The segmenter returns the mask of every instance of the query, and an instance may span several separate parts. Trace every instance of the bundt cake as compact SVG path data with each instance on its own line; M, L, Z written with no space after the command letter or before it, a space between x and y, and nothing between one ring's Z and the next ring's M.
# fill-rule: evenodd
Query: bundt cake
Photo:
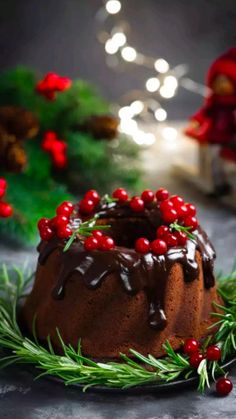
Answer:
M186 338L191 337L200 338L206 335L211 321L212 301L219 302L213 271L215 252L206 234L198 224L195 206L186 202L179 196L170 196L166 189L161 188L155 194L150 190L145 190L140 197L135 196L130 199L125 189L117 188L111 197L106 195L101 199L96 191L90 189L79 204L73 205L69 202L62 203L57 209L57 214L52 220L45 218L40 220L38 225L42 241L38 247L39 257L34 286L26 300L21 313L23 326L31 333L34 320L38 339L43 342L49 335L56 351L60 352L60 345L56 329L58 328L65 343L77 348L79 339L81 339L83 354L98 359L113 359L118 357L120 353L128 354L131 347L145 355L150 353L158 357L164 355L163 344L168 338L174 349L178 349Z

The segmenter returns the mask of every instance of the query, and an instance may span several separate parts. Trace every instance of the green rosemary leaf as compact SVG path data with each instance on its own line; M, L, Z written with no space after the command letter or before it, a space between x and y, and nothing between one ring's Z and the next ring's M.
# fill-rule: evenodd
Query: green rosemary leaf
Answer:
M175 222L171 224L170 223L170 228L175 231L182 232L184 232L189 239L193 241L196 241L196 236L190 232L191 228L192 227L187 227L180 225L176 222Z

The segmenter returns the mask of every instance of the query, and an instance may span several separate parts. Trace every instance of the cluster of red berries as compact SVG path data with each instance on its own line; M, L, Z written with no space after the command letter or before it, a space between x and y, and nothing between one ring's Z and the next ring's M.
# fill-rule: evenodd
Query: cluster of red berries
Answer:
M84 246L85 250L90 251L96 250L107 251L112 250L115 246L114 240L109 236L105 235L99 230L96 230L92 231L92 236L86 238L84 242Z
M7 218L13 215L13 210L12 206L9 203L2 201L1 200L5 195L7 187L7 183L5 179L0 177L0 217Z
M96 207L100 201L101 198L100 197L97 191L93 189L87 191L82 200L80 201L79 206L79 212L83 215L90 215L93 213L94 213Z
M221 357L221 352L220 348L216 345L212 345L207 348L204 354L200 352L200 345L198 341L192 338L188 338L184 343L183 350L185 354L189 356L189 360L190 366L196 369L198 368L200 364L203 359L207 359L209 361L220 361ZM216 383L216 390L219 395L226 395L230 393L233 387L232 383L229 379L225 377L221 377Z
M40 219L38 223L38 227L41 239L47 241L51 239L56 236L61 239L67 239L71 236L73 232L69 225L70 217L74 209L74 205L69 201L65 201L57 207L56 212L56 216L51 219L45 218Z
M50 72L41 80L37 83L36 87L36 91L47 99L50 100L54 100L57 92L61 92L67 89L71 86L71 81L70 79L66 77L62 77L55 73Z
M51 155L53 163L57 168L61 169L67 166L67 158L66 154L67 144L63 141L58 138L56 133L52 131L48 131L46 132L45 132L41 146L43 150L47 152Z

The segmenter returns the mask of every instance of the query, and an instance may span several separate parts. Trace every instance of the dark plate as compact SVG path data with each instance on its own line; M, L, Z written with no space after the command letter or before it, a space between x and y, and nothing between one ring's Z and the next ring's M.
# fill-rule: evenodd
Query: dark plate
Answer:
M196 376L186 379L181 379L166 383L146 384L125 389L117 388L112 388L104 386L96 386L88 388L87 391L96 392L109 393L132 394L141 394L159 392L167 390L171 390L184 388L192 386L196 386L198 382L198 377ZM236 357L222 364L222 368L228 368L236 362ZM56 381L64 384L63 380L57 377L51 375L46 377L51 380ZM82 392L84 385L79 384L71 384L71 386L76 387Z

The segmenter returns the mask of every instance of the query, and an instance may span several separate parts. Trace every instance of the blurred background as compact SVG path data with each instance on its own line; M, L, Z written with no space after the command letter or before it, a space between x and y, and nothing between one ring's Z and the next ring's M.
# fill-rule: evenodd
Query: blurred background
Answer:
M80 198L85 190L95 186L99 191L111 192L113 187L123 185L130 191L140 193L144 187L156 188L163 186L197 204L201 221L215 244L220 257L218 265L228 270L233 262L236 245L236 218L233 208L236 204L236 193L224 201L211 200L207 194L212 186L209 158L210 150L206 148L204 157L200 152L199 145L185 136L183 132L189 117L201 107L208 92L205 84L206 74L213 61L228 49L236 45L235 23L236 19L236 6L234 0L191 0L187 1L179 0L109 0L105 1L53 0L42 1L34 0L1 0L0 29L0 63L2 75L0 79L0 107L11 106L24 107L39 119L39 124L35 123L36 138L26 142L15 133L6 132L6 114L0 115L0 140L14 136L18 152L26 156L17 175L15 166L9 170L9 156L2 157L0 148L0 176L6 177L8 188L6 197L14 208L13 218L0 221L0 253L7 262L15 260L15 252L8 249L9 244L19 244L19 257L23 261L28 253L22 247L34 244L38 241L37 220L43 216L52 216L55 206L64 199ZM56 100L52 101L37 88L48 71L72 79L72 87L64 92L56 94ZM53 132L55 143L64 150L58 161L45 144L47 131ZM229 167L230 179L236 190L235 162ZM117 131L118 120L98 119L103 115L108 116L111 112L122 119ZM24 70L14 70L19 66L24 66ZM201 162L204 158L204 177Z

